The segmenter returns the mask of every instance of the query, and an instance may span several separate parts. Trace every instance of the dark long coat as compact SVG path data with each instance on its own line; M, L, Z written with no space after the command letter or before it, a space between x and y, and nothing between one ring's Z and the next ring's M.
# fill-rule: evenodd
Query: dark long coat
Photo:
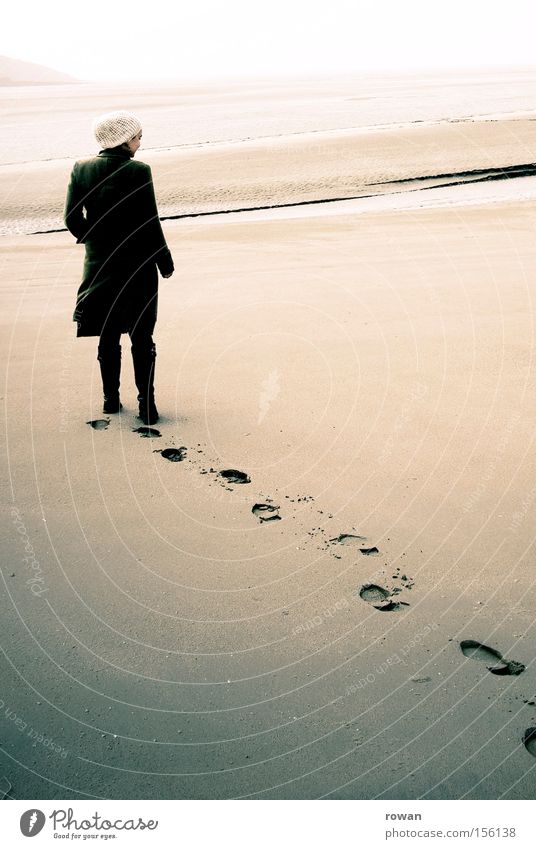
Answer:
M85 248L83 279L78 291L73 319L78 323L77 336L101 335L104 323L112 321L127 333L143 315L144 321L157 321L158 268L163 276L173 272L173 262L160 225L150 166L132 159L127 151L120 147L100 151L97 157L76 162L73 168L67 194L64 220L68 229Z

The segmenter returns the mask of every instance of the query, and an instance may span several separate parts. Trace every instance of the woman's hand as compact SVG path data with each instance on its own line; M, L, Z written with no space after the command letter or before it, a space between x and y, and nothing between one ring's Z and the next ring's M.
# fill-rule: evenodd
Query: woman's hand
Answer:
M169 250L166 246L158 252L156 259L156 263L161 276L167 278L171 277L175 270L173 260Z

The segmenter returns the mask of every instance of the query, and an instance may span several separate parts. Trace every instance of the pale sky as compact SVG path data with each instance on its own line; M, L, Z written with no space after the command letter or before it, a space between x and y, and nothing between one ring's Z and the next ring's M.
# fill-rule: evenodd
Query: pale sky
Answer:
M175 0L39 0L12 0L3 7L0 54L46 65L89 80L142 80L343 73L356 71L407 70L441 67L454 68L535 64L536 13L534 0L354 0Z

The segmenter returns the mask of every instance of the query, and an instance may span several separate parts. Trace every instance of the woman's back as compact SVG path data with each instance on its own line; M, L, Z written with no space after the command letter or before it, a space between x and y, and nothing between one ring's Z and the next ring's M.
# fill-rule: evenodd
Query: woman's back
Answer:
M104 150L98 156L77 162L74 167L69 188L65 220L69 229L77 235L78 241L91 244L94 248L113 249L121 254L150 255L158 246L155 241L159 228L150 167L143 163L135 161L122 151Z

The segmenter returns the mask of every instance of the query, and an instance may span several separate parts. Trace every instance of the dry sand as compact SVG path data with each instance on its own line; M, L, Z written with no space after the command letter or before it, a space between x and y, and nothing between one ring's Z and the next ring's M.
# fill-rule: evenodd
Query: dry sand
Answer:
M8 472L5 525L1 772L11 782L15 798L533 798L535 760L522 744L523 732L536 724L534 653L534 318L535 278L534 202L529 201L335 215L257 220L246 215L165 223L178 272L161 286L157 373L161 439L141 439L135 432L135 394L126 341L122 394L125 411L100 432L85 422L102 417L94 340L74 340L70 314L83 255L66 234L2 237L2 312ZM497 675L459 650L463 639L481 641L528 667L520 676ZM367 583L401 589L399 610L377 610L358 594ZM251 506L272 498L282 521L259 523ZM215 472L229 467L248 472L252 483L225 486ZM186 445L187 459L173 464L155 450ZM351 546L328 542L340 532L367 537ZM358 547L378 547L378 555L362 555Z

